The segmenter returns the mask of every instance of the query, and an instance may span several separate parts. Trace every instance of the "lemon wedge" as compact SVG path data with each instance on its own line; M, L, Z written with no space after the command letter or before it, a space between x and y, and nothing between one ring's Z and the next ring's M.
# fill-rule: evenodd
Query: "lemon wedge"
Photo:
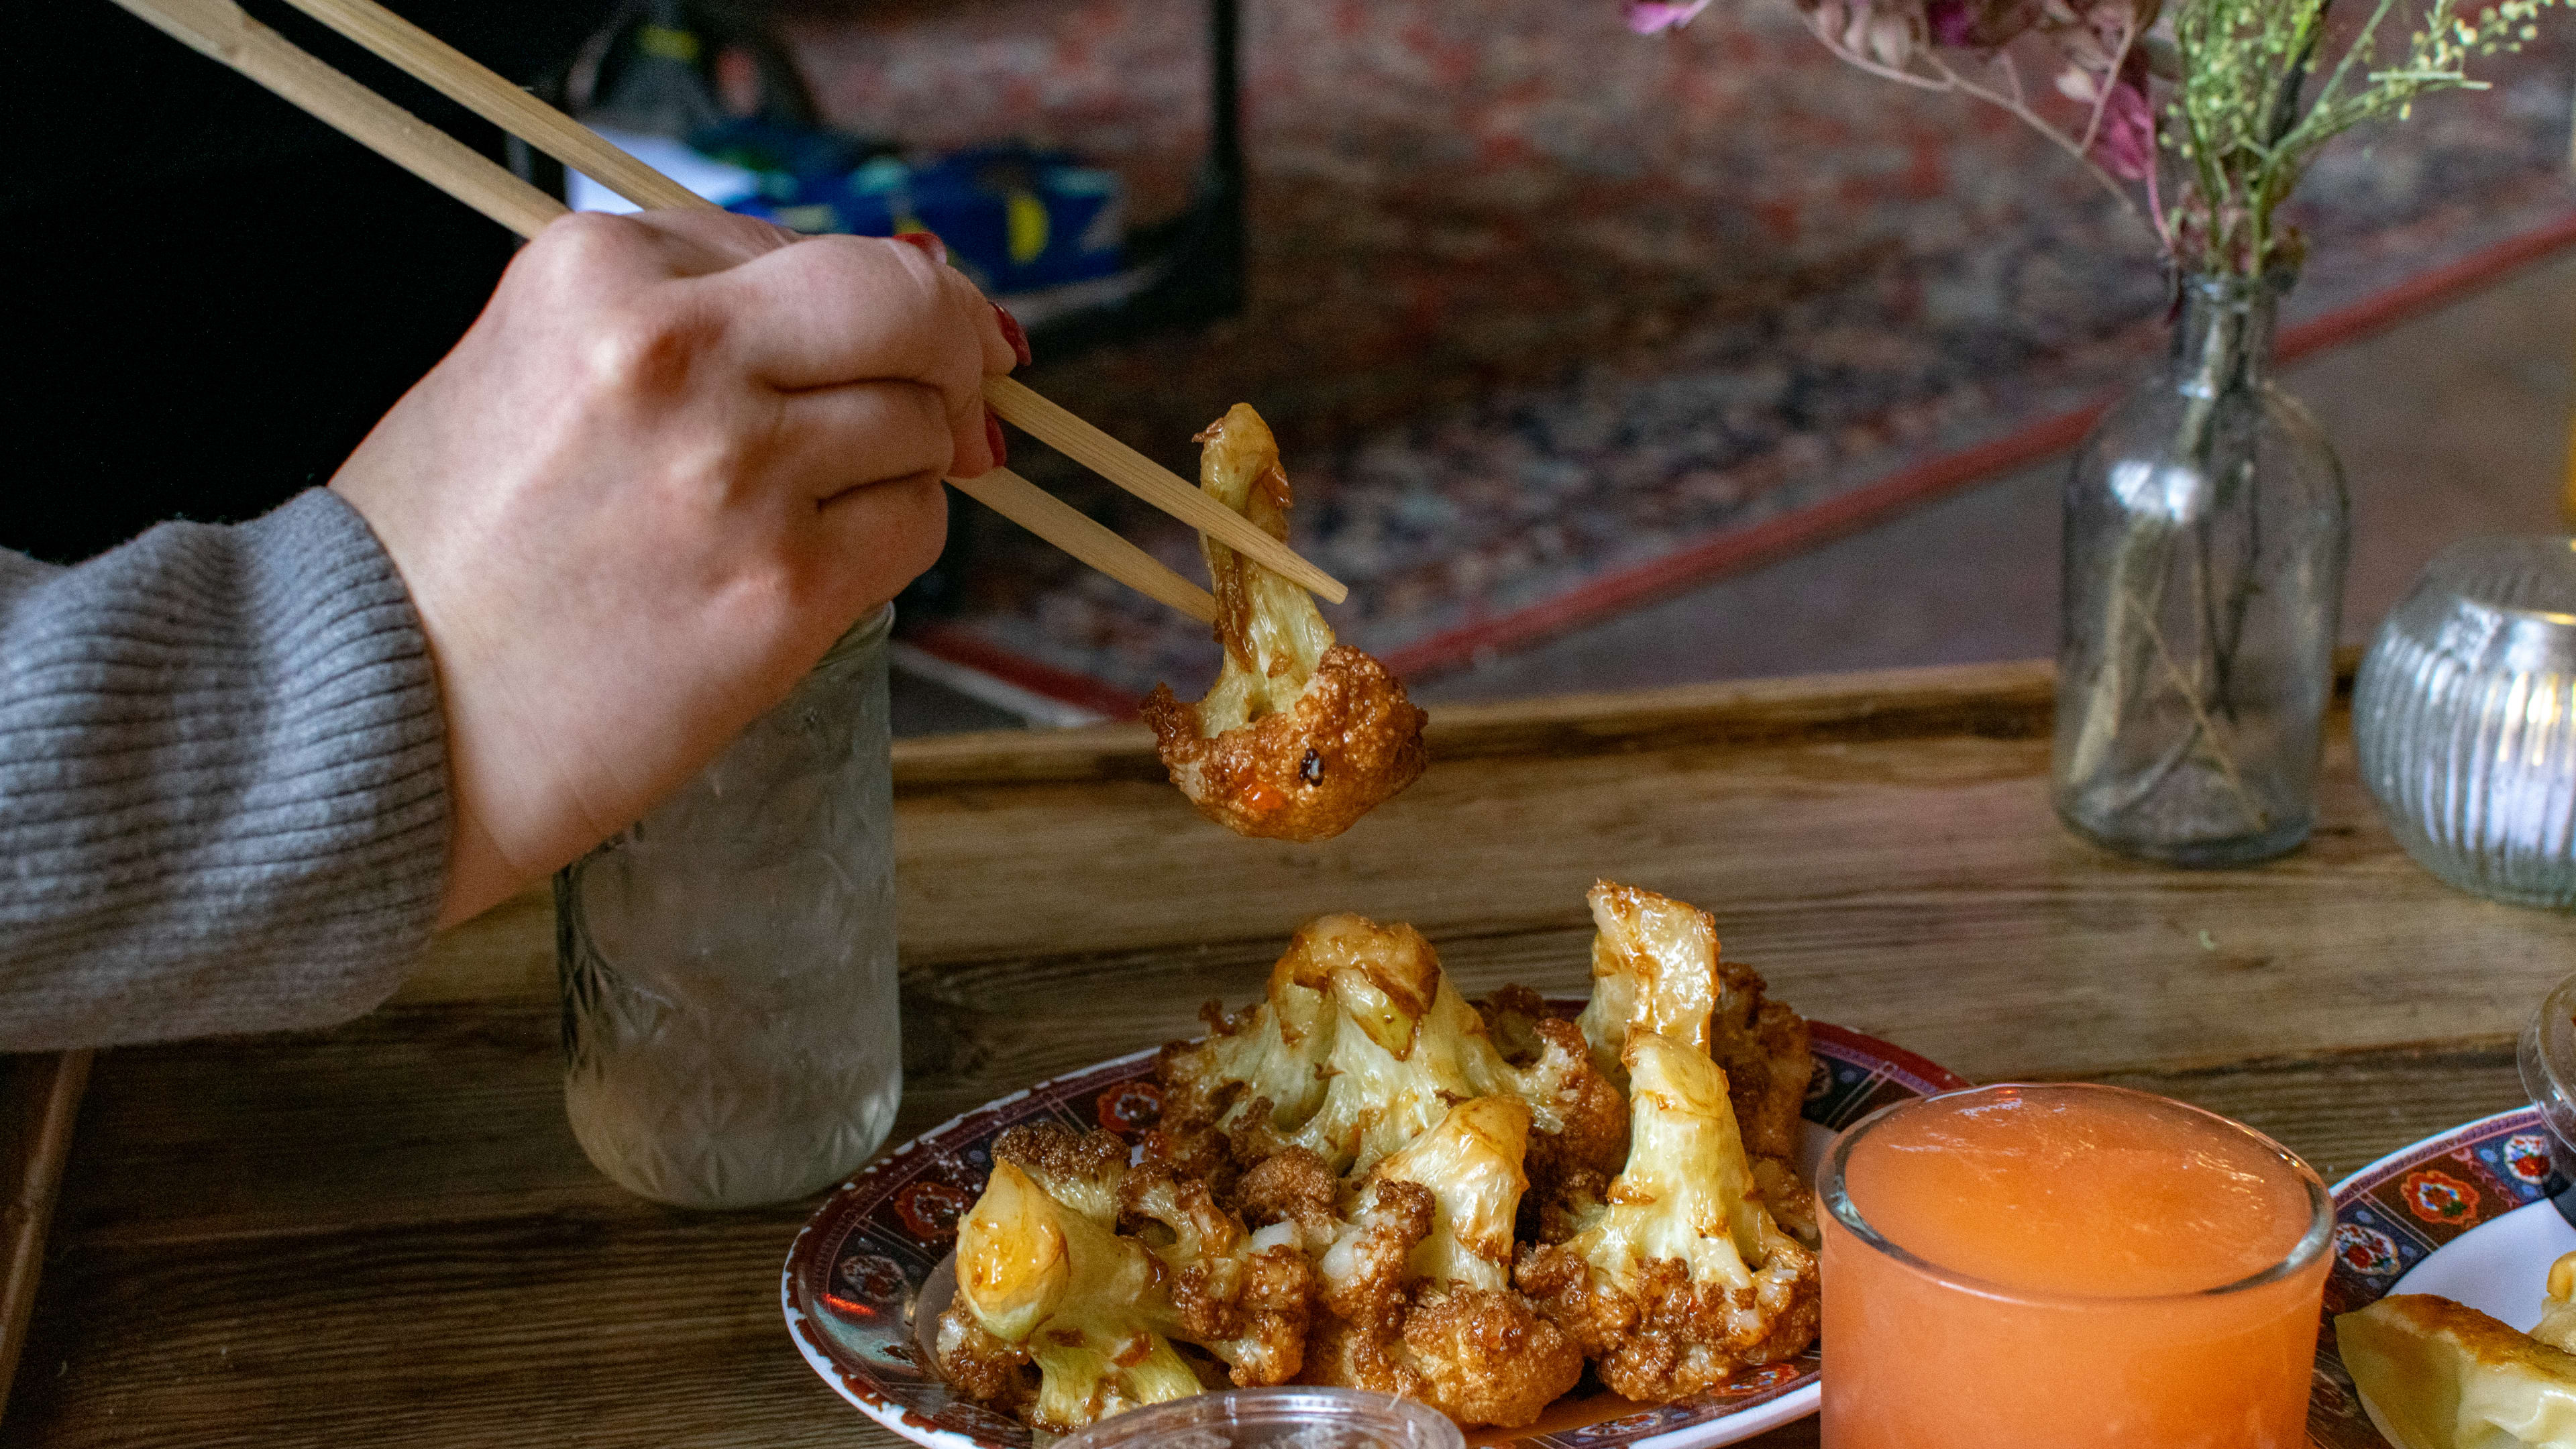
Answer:
M2576 1354L2539 1342L2491 1317L2439 1296L2403 1293L2334 1320L2341 1355L2378 1427L2405 1449L2515 1449L2516 1445L2576 1449Z

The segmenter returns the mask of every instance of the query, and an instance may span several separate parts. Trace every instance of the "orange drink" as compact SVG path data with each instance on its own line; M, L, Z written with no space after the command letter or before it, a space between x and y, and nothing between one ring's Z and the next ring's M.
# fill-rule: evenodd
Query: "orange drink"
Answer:
M1897 1104L1853 1126L1837 1143L1818 1182L1824 1204L1822 1440L1827 1449L2298 1449L2306 1443L2305 1418L2333 1213L2317 1174L2267 1138L2218 1116L2147 1094L2094 1085L1983 1087Z

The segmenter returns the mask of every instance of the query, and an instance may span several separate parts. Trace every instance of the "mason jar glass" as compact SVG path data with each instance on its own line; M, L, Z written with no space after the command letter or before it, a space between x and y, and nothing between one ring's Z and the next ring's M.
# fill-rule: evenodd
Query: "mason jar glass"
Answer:
M886 653L891 606L847 633L783 703L750 726L694 780L631 827L559 873L555 881L568 1117L585 1154L610 1178L643 1197L689 1207L740 1207L795 1198L838 1180L873 1152L890 1128L900 1091Z

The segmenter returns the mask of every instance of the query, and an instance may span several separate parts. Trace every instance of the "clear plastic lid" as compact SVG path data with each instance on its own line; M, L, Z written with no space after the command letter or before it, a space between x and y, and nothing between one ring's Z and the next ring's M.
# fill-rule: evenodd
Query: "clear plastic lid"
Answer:
M1463 1434L1447 1416L1418 1402L1361 1390L1313 1387L1246 1388L1203 1394L1119 1414L1058 1442L1054 1449L1092 1449L1152 1445L1162 1449L1463 1449Z
M2524 1029L2519 1043L2518 1064L2523 1084L2561 1148L2553 1157L2569 1157L2568 1148L2576 1148L2576 975L2569 975L2549 993Z

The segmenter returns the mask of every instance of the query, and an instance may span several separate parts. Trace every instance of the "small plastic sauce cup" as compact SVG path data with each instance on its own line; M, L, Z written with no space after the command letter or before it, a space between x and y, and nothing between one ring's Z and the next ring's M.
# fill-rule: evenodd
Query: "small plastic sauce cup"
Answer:
M1447 1416L1418 1402L1361 1390L1313 1387L1235 1389L1198 1395L1115 1415L1057 1442L1055 1449L1133 1449L1150 1445L1162 1449L1463 1449L1463 1434Z

